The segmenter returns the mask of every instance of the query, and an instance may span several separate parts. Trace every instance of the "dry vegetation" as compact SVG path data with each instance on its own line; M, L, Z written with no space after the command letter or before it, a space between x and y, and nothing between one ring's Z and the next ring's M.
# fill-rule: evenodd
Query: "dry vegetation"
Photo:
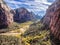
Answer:
M50 42L50 37L49 37L49 34L50 33L49 30L43 30L41 29L44 25L40 23L34 23L32 24L32 22L29 21L29 22L25 22L25 23L17 24L15 23L16 24L15 27L18 27L17 29L13 30L12 31L9 31L9 33L19 33L14 35L11 34L11 35L2 35L0 34L0 45L51 45L51 42ZM25 29L24 33L21 33L22 31L20 30ZM19 34L20 32L21 34ZM23 28L21 29L21 28ZM32 25L31 24L32 24ZM11 28L12 29L12 28Z

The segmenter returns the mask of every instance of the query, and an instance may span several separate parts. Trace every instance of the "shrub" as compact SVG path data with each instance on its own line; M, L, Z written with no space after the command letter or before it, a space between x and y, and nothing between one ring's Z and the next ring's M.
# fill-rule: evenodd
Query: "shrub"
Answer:
M20 45L20 38L18 38L15 36L10 36L4 35L0 35L0 45Z

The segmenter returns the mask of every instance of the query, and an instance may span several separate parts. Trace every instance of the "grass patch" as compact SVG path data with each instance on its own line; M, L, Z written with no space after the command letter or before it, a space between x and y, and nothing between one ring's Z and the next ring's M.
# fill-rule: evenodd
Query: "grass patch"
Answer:
M14 32L19 33L21 32L20 28L22 28L26 30L29 28L29 24L30 25L34 22L29 21L27 22L19 24L21 23L18 23L14 22L13 24L8 27L4 29L0 29L0 31L1 33L6 32L10 32L10 31Z
M45 30L43 31L41 31L40 34L34 35L36 36L32 35L29 35L25 36L22 38L22 42L26 45L51 45L50 40L49 34L50 32Z
M30 25L30 27L22 36L22 41L23 43L21 44L26 45L51 45L50 38L49 33L50 35L50 31L48 30L44 30L40 29L45 26L44 25L40 23L32 23L34 24Z
M50 42L50 36L49 35L50 35L50 31L49 30L43 30L44 25L39 22L39 23L33 23L33 22L25 22L25 23L22 23L20 24L19 23L17 24L15 22L14 27L17 27L16 29L15 28L11 28L9 27L9 29L11 29L14 32L16 33L17 32L17 33L23 32L25 30L25 32L24 33L21 33L21 35L18 34L14 36L11 35L11 36L3 35L4 36L0 35L0 42L1 42L1 45L4 44L6 45L8 44L8 45L51 45L51 42ZM24 29L24 30L21 30L21 28ZM28 25L29 27L27 27ZM11 44L12 41L12 44ZM18 41L16 42L16 41ZM12 26L11 26L12 27ZM13 30L12 29L13 29ZM3 40L3 41L2 40ZM2 42L1 41L2 41Z
M0 45L20 45L20 38L19 38L15 36L10 36L4 35L0 35Z

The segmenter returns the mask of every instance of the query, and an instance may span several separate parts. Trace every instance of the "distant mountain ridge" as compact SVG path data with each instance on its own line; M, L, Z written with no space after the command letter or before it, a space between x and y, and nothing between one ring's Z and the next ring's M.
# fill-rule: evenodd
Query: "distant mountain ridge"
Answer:
M34 18L33 16L32 13L30 13L27 9L24 8L20 8L15 10L16 11L16 13L14 17L14 20L19 22L26 22L26 21L29 21L32 20ZM16 17L16 18L15 18Z
M28 21L35 21L40 18L42 17L37 15L36 16L33 12L29 12L26 8L23 7L15 9L14 10L7 6L7 4L2 0L0 0L0 28L7 27L15 21L16 22L22 23Z
M14 21L16 22L20 22L20 23L28 21L35 20L36 18L34 13L33 12L29 12L26 8L22 7L21 8L13 9L15 10L10 12L14 13Z

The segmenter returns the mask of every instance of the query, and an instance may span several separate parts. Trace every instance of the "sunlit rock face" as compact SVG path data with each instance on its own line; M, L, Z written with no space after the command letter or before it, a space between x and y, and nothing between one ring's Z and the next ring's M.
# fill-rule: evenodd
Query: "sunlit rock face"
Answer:
M55 43L52 45L58 45L59 42L59 45L60 45L60 0L56 0L52 5L50 5L46 12L46 13L45 17L44 17L42 22L47 25L49 25L46 27L49 27L52 35L53 35L52 38L53 41L51 41Z
M10 9L3 0L0 0L0 28L5 28L9 26L11 23L12 25L13 20L13 16L11 12L10 14Z
M52 16L53 17L55 9L55 2L51 5L50 5L46 11L46 12L45 16L41 19L41 21L45 26L48 30L49 28L49 27L51 20Z
M54 9L53 7L54 11L53 14L50 15L52 15L50 23L50 26L52 34L54 34L54 35L57 39L58 37L60 41L60 0L56 0L54 5ZM53 5L52 4L52 6L53 6Z
M33 13L30 12L26 9L22 7L22 8L15 9L14 14L14 21L17 22L21 23L24 22L29 21L34 19Z

